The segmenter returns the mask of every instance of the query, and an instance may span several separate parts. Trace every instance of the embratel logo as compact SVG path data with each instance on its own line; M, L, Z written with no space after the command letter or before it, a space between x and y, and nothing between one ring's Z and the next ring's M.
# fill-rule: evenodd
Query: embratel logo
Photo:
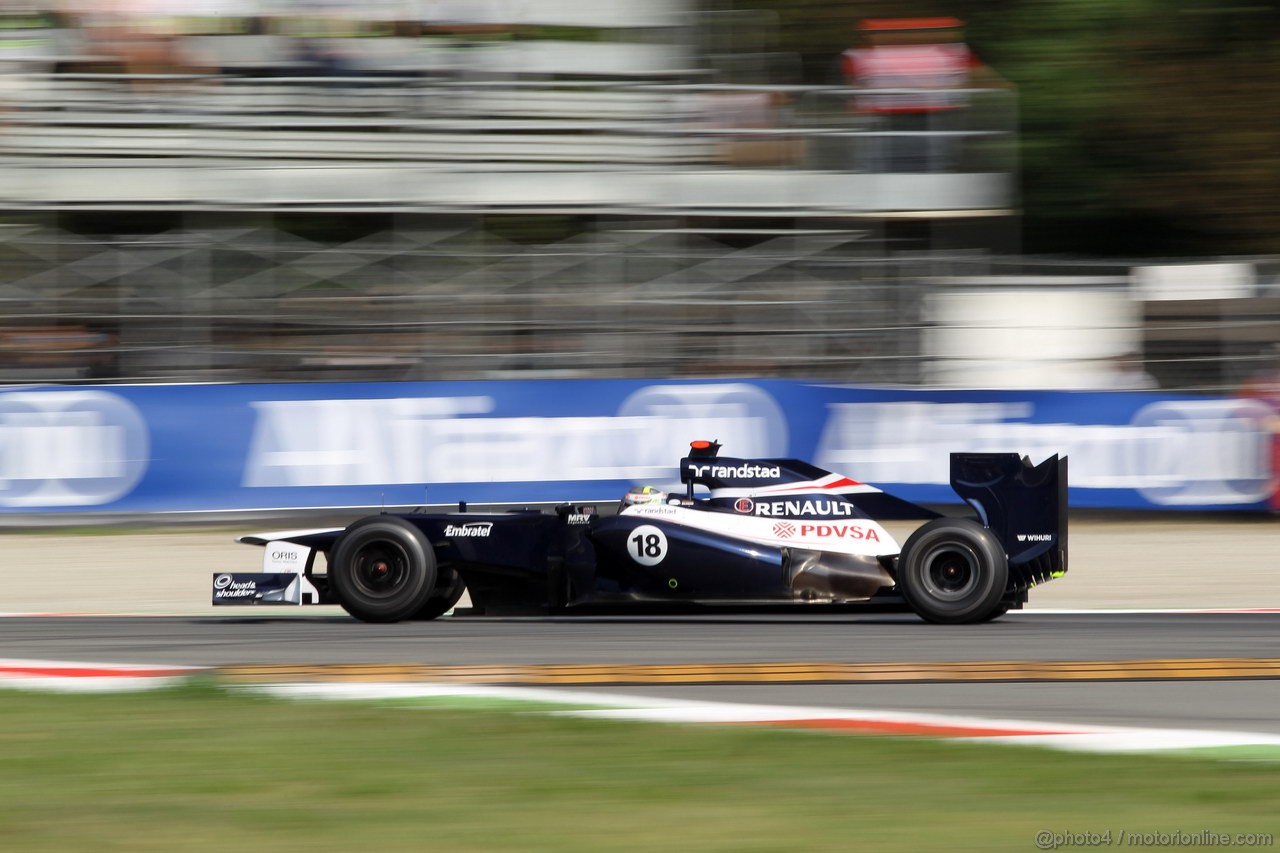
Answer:
M781 538L789 538L793 536L795 532L795 525L789 522L778 522L773 525L773 530L776 535Z
M755 506L754 502L749 498L744 497L737 500L734 505L735 510L740 513L751 513Z
M465 538L489 538L493 526L493 522L472 522L460 525L447 524L444 531L446 536Z

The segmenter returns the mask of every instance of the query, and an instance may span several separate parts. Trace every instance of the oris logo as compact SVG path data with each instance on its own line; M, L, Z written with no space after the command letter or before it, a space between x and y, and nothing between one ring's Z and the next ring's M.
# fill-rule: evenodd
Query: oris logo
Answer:
M128 494L144 476L150 452L148 429L138 410L118 394L95 390L70 391L14 392L0 394L0 506L30 508L106 505Z
M735 502L734 507L735 511L742 513L751 513L755 506L754 502L749 498L740 498Z
M473 522L460 525L447 524L444 531L446 536L465 538L489 538L493 526L492 522Z
M276 541L271 543L265 557L263 567L265 572L272 573L288 572L297 573L303 571L310 558L311 549L301 545L284 541Z

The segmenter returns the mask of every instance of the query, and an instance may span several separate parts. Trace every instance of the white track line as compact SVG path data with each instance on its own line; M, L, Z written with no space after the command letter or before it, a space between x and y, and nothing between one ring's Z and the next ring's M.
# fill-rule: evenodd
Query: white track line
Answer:
M547 713L590 718L685 724L744 724L900 736L922 736L966 741L1039 746L1063 750L1097 752L1157 752L1208 748L1263 747L1280 751L1280 735L1269 733L1135 727L1113 727L1066 723L882 710L748 704L649 697L531 687L442 683L362 683L339 682L248 685L238 688L285 698L345 700L395 700L461 697L560 706ZM0 687L55 691L93 692L146 690L179 683L203 668L9 659L0 659ZM581 707L562 711L564 705Z
M1031 608L1023 610L1011 611L1010 615L1168 615L1269 614L1280 613L1280 608L1162 608L1119 608L1115 609L1097 608L1078 608L1074 609L1062 608Z
M598 706L590 709L550 712L566 716L689 724L745 724L910 736L926 736L982 742L1030 745L1073 751L1104 752L1151 752L1187 749L1260 746L1280 748L1280 735L1268 733L1102 726L894 711L762 705L680 700L577 691L453 684L354 683L260 685L250 688L280 697L322 699L395 699L465 697L563 705Z
M1133 615L1219 615L1242 614L1280 614L1280 607L1250 608L1040 608L1032 606L1026 609L1010 611L1010 616L1058 616L1067 615L1090 616L1105 615L1110 616ZM0 618L74 618L78 617L161 618L177 616L210 615L229 615L225 612L233 608L220 608L205 610L194 608L186 611L148 612L0 612ZM328 616L339 612L336 605L323 605L321 610L308 609L308 613L299 612L301 608L279 609L271 614L272 619L287 615L305 618L308 614ZM802 608L806 615L812 615L820 606ZM465 621L480 621L485 617L456 617ZM877 611L867 611L868 616L884 615ZM853 611L842 611L841 615L859 615ZM901 615L911 615L904 610Z

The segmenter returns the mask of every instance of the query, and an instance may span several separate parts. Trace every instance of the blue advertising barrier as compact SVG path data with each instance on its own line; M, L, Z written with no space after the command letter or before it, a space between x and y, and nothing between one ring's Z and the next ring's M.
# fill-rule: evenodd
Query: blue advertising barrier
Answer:
M921 502L956 502L947 482L950 451L1013 450L1039 460L1055 453L1070 455L1071 500L1074 506L1193 509L1266 509L1273 491L1271 409L1258 401L1139 393L1006 392L885 390L784 381L544 380L404 383L55 387L0 390L0 513L211 511L503 503L615 499L636 482L675 487L677 462L692 438L718 438L733 457L797 457Z

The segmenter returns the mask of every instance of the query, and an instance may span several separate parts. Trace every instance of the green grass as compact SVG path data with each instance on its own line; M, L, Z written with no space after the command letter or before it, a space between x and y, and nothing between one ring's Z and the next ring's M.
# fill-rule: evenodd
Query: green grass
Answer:
M1268 763L1062 754L1037 750L730 727L668 726L578 719L482 708L417 708L358 702L288 702L196 685L157 693L91 696L0 692L0 847L7 851L639 851L1034 850L1036 832L1175 831L1280 832L1280 766Z

